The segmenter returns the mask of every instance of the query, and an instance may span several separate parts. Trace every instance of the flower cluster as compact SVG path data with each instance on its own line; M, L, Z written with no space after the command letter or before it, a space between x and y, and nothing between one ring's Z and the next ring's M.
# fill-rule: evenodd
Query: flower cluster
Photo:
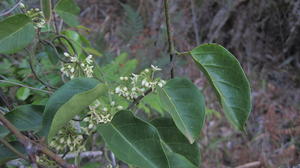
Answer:
M79 77L82 75L86 77L93 77L93 68L94 68L93 64L92 55L88 55L85 60L81 61L79 60L77 55L70 55L69 53L65 52L64 51L64 56L68 58L69 58L70 63L63 63L62 65L61 72L66 76L70 78Z
M72 125L68 125L59 131L57 135L56 135L50 143L50 147L54 148L56 151L60 152L64 152L68 150L68 151L73 152L80 152L85 150L85 148L83 144L83 137Z
M111 101L109 105L103 104L105 103L99 103L101 102L97 99L93 104L89 106L90 112L89 110L88 115L83 121L87 123L87 128L83 128L86 133L88 134L90 131L95 129L96 125L103 123L105 124L106 123L110 122L112 119L114 114L118 111L123 109L123 106L119 105L116 105L115 101Z
M34 24L35 29L42 28L44 27L46 22L42 11L40 9L36 8L33 8L31 9L27 11L26 10L26 15L31 18Z
M156 66L151 65L151 69L146 69L139 74L136 74L132 73L130 77L124 76L126 77L120 77L121 83L123 83L115 88L115 92L116 94L125 98L128 100L133 100L137 98L138 96L143 95L146 90L150 89L154 90L158 85L158 87L162 87L164 86L166 82L165 81L158 78L154 78L154 74L156 71L160 71L161 69Z

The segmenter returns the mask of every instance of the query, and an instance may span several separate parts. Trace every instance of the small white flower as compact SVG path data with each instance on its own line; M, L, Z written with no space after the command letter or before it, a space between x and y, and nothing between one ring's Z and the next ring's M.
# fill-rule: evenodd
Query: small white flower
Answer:
M120 105L117 107L118 110L122 110L123 108L124 107Z
M64 138L60 138L59 142L62 143L64 143L65 139L64 141Z
M128 79L128 77L124 77L124 80L127 81Z
M82 120L85 122L89 122L90 119L87 117Z
M124 80L124 77L120 77L120 80Z
M115 93L117 93L117 94L121 92L121 91L120 87L116 87L115 89Z
M75 68L73 66L70 70L71 73L74 73L75 72Z
M123 90L126 91L129 89L127 87L123 87Z
M143 70L147 73L150 72L149 69L147 69Z
M115 105L115 101L113 101L110 103L112 107L113 106Z
M151 68L155 71L161 71L162 69L157 66L151 65Z
M105 106L102 110L105 112L109 111L108 110Z
M69 53L65 52L64 51L64 56L69 57L71 55Z
M91 124L88 125L88 128L91 129L95 126L91 123Z
M23 8L24 10L25 6L22 2L19 4L20 8Z

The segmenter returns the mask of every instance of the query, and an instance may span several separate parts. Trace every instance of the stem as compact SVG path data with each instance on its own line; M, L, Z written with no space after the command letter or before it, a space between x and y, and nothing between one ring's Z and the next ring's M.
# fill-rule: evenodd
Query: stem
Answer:
M36 88L22 84L16 82L5 80L0 80L0 83L7 83L15 85L24 87L34 90L42 92L49 94L52 94L53 92L37 88Z
M10 9L6 11L4 11L0 13L0 17L7 15L10 13L19 6L22 1L23 0L18 1L11 9Z
M28 159L25 155L21 153L6 141L4 139L0 139L0 142L10 150L14 153L21 158L25 160L29 160Z
M56 88L52 86L40 79L37 74L35 70L34 71L33 61L33 57L35 53L36 47L36 45L33 46L33 51L29 51L29 50L25 48L25 49L29 54L29 62L30 68L34 76L40 83L46 87L51 89L55 89Z
M173 57L173 41L171 36L170 23L170 19L168 7L169 6L169 2L168 0L164 0L164 8L165 20L167 32L168 49L168 51L167 51L170 57L170 62L172 67L171 68L171 78L174 78L174 74Z
M139 96L135 99L134 100L127 108L127 110L131 109L132 107L138 104L139 104L140 100L141 100L147 95L153 91L152 89L148 89L147 92L146 90L144 94Z
M3 125L12 133L16 136L19 141L23 144L26 150L30 150L35 149L43 153L58 163L61 167L66 168L76 168L76 166L72 165L70 165L64 160L60 157L54 153L46 147L29 139L29 138L25 136L12 124L0 113L0 120ZM31 151L27 152L29 153L29 154L33 152Z

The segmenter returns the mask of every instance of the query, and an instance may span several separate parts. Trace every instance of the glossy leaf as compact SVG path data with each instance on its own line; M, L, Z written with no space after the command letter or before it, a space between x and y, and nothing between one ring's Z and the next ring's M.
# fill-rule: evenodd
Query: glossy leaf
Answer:
M42 136L48 136L49 131L51 126L53 122L53 119L62 106L69 101L76 95L90 90L96 87L99 83L97 80L90 78L78 78L70 81L65 84L61 87L50 97L45 109L43 116L43 128L41 132L40 132ZM72 108L73 109L69 109L69 111L76 110Z
M198 88L189 80L184 78L176 78L168 81L164 87L159 90L160 99L163 105L166 109L171 115L178 129L183 133L190 143L194 143L195 139L199 137L204 121L205 115L205 109L204 98L202 94Z
M51 0L43 0L39 1L41 2L41 8L42 10L46 21L49 21L50 20L52 11L50 10L52 10L51 7L52 9L51 4Z
M196 168L198 167L193 164L183 156L179 154L173 152L165 151L167 158L168 156L169 166L171 168Z
M35 34L35 30L33 26L33 24L30 18L25 15L21 14L16 14L18 15L11 16L2 21L0 21L0 53L9 54L15 53L24 48L32 42L34 38Z
M0 144L0 167L8 161L15 159L19 158L18 157L18 156L9 149L6 147L1 143ZM25 153L25 149L24 149L23 145L16 141L14 142L10 142L10 146L11 145L17 150L21 153Z
M21 131L32 131L37 132L42 126L42 113L44 109L44 106L38 105L23 105L18 107L12 111L5 114L6 119L7 119L16 127ZM2 138L9 134L9 132L4 126L0 125L0 138Z
M151 121L151 124L155 126L157 129L160 135L161 139L166 146L167 151L172 159L173 158L177 158L186 164L189 165L188 161L192 165L194 165L194 167L199 166L200 161L200 157L199 148L197 144L196 143L190 144L188 140L185 137L177 128L175 124L172 119L168 118L161 118ZM185 159L179 159L183 157ZM176 153L177 154L172 154L172 153ZM179 160L178 162L175 163L179 163Z
M80 9L74 1L75 0L61 0L56 4L55 9L56 12L69 26L74 27L80 24L79 23L77 16L79 14L80 10Z
M137 118L129 111L119 111L114 117L111 123L99 126L97 130L101 134L109 148L115 154L117 158L129 164L145 168L168 168L168 162L164 152L162 148L157 130L151 125Z
M192 57L199 67L205 74L218 94L221 103L223 107L225 113L230 122L239 129L243 130L246 121L248 117L251 109L250 86L246 76L239 63L235 57L227 50L221 46L217 44L204 44L192 50L191 53Z
M106 88L104 84L98 84L96 87L85 92L80 93L75 95L67 102L59 108L54 117L52 122L48 137L48 139L50 139L69 121L81 112L86 108L102 94L106 91L107 88Z

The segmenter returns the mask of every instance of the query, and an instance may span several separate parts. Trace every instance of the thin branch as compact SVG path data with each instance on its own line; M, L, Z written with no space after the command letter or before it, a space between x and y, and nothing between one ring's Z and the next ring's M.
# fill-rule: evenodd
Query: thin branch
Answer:
M164 8L165 20L167 32L168 49L168 51L167 51L170 57L170 62L172 65L171 72L170 72L171 74L171 78L174 78L174 74L173 57L173 47L174 49L173 41L171 35L170 20L169 11L168 6L169 8L169 2L168 0L164 0Z
M51 42L47 40L41 40L41 43L46 43L46 44L51 46L53 48L57 58L61 61L65 63L72 63L70 61L64 60L64 59L60 57L60 55L57 50L55 45Z
M4 139L0 139L0 142L10 150L11 150L11 152L15 153L17 156L25 160L28 160L28 158L26 157L27 156L21 153L10 144L6 141Z
M30 68L35 78L43 85L48 88L52 89L56 89L56 88L45 82L39 78L35 70L34 71L33 61L33 57L35 53L36 46L35 45L33 51L29 51L29 50L25 48L25 49L29 54L29 62Z
M72 165L70 165L64 160L59 156L54 153L46 147L45 146L35 142L30 139L22 134L16 127L12 124L0 113L0 120L3 125L4 126L12 133L16 136L18 140L22 143L27 151L30 150L38 150L34 152L40 151L58 163L61 167L66 168L76 168L76 166ZM31 151L29 151L29 154L33 152Z
M199 34L199 30L197 22L197 17L195 9L195 4L194 0L190 0L191 4L192 16L193 27L195 35L195 36L197 47L200 43Z
M52 94L53 92L37 88L36 88L22 84L16 82L4 80L0 80L0 83L7 83L15 85L20 86L34 90L42 92L49 94Z
M139 104L140 101L146 96L153 91L152 89L148 89L147 92L146 90L144 94L139 96L135 99L134 100L127 108L127 110L131 109L132 107L138 104Z
M4 11L0 12L0 17L7 15L10 13L19 6L22 2L22 0L19 0L14 6L6 11Z

